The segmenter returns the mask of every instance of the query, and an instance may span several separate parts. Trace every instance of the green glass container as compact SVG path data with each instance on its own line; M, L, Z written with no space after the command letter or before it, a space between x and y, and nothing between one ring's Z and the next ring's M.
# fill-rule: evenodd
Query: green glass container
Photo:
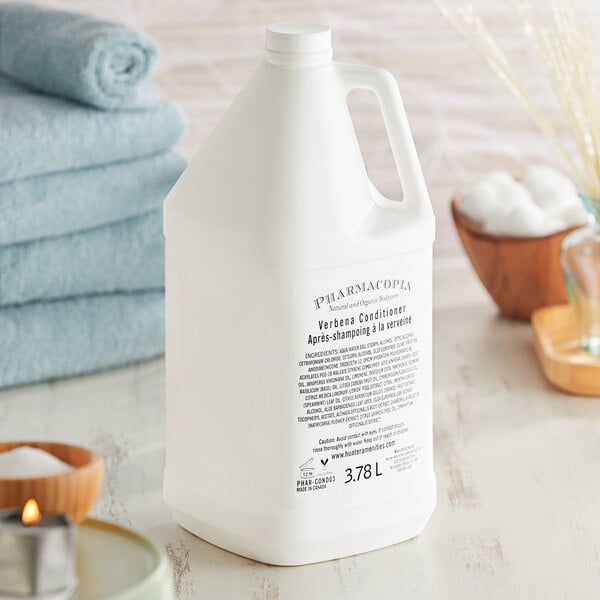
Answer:
M600 357L600 200L591 198L582 193L581 197L591 216L589 225L575 231L568 235L563 241L561 251L561 264L570 301L574 311L582 349L592 354Z

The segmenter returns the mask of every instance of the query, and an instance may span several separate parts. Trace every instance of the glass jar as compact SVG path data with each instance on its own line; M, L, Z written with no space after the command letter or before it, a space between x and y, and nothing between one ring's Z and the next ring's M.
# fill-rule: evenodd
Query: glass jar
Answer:
M593 218L588 226L578 229L567 236L562 243L561 254L561 264L570 301L574 311L582 349L596 356L600 356L600 201L581 194L582 200Z

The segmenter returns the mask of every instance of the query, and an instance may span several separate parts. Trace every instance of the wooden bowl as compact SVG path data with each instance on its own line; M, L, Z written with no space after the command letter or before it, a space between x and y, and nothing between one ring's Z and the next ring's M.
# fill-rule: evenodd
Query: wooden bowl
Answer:
M21 441L17 442L0 442L0 452L8 451L20 446L29 446L46 451L73 467L73 471L41 477L12 479L0 479L0 509L21 508L29 498L34 498L38 503L43 513L47 511L67 514L74 523L79 523L86 519L98 498L102 485L104 470L104 462L99 454L81 447L61 443Z
M568 299L559 260L561 244L566 235L579 227L573 227L566 230L542 237L515 237L491 234L482 230L481 226L467 218L460 210L461 196L452 199L451 207L453 219L463 246L471 262L481 281L503 314L517 319L529 319L534 310L544 306L567 303Z

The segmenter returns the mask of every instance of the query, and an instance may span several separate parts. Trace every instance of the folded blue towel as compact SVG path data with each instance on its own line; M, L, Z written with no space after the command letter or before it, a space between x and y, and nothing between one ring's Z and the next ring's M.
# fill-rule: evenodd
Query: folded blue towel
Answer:
M145 159L18 180L0 185L0 246L60 235L94 228L161 208L164 198L186 166L185 158L171 151Z
M0 247L0 305L18 304L35 300L44 300L100 293L125 292L164 287L164 246L162 232L162 211L156 210L146 215L84 232L37 241Z
M91 16L45 8L28 4L7 3L0 5L0 71L12 78L38 91L66 97L105 109L146 106L156 102L160 96L147 78L158 54L158 49L154 42L143 34L121 25L100 20Z
M120 294L80 298L43 303L34 303L0 310L0 387L5 387L76 375L141 361L161 355L164 350L164 295L162 291L134 294Z
M46 96L35 93L4 77L0 81L0 182L55 172L100 165L152 155L173 146L179 139L185 128L185 122L179 107L163 99L153 109L108 112L102 111L53 96Z

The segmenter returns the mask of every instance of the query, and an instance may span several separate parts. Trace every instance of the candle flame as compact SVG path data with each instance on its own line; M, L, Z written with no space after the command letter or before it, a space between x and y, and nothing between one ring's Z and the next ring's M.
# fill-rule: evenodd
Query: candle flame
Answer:
M24 506L22 513L22 523L25 525L38 525L41 520L41 512L38 504L35 499L29 499Z

